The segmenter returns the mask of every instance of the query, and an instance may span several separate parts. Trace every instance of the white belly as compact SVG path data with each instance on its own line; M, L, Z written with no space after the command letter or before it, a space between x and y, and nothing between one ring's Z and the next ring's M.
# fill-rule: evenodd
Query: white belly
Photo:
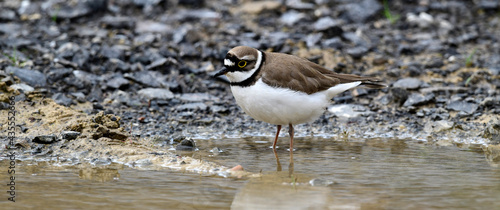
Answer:
M255 119L272 124L278 125L299 124L312 121L321 116L328 105L331 99L325 91L323 91L309 95L305 93L294 91L288 89L271 87L264 83L259 79L254 85L247 87L231 86L231 90L235 98L238 105L249 115Z

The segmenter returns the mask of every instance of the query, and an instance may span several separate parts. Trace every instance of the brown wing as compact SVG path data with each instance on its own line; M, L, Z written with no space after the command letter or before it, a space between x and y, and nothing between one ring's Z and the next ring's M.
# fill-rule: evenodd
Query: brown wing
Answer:
M338 74L308 60L290 55L278 53L266 53L265 65L262 70L262 81L269 85L276 87L289 88L296 91L304 92L310 94L328 89L338 84L357 81L361 81L369 87L378 87L377 85L378 79L370 77L363 77L355 75L342 74Z

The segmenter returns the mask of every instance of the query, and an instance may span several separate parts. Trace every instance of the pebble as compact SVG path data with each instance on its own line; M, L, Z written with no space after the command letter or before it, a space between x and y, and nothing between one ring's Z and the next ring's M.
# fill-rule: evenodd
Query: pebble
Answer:
M407 99L404 103L403 106L418 106L427 104L433 100L435 96L435 95L431 93L429 94L424 95L419 93L412 93Z
M459 100L454 100L447 104L446 108L449 110L458 111L460 112L461 111L466 113L470 115L471 114L476 113L474 112L478 109L478 105L474 103L471 103Z
M189 103L180 105L175 108L179 111L192 110L205 110L209 107L206 104L199 102L195 103Z
M6 72L18 77L22 81L33 87L43 87L47 86L47 80L45 74L42 73L38 71L34 70L27 69L9 66L6 68Z
M149 99L156 99L165 100L174 98L174 94L169 90L164 88L146 88L142 89L137 92L140 97L143 97Z
M184 139L176 146L176 150L181 151L192 151L196 149L196 145L194 141L195 140L189 139Z
M73 140L77 138L81 133L80 132L72 131L62 131L61 134L61 138L67 140Z
M421 80L414 78L402 78L404 79L400 79L393 84L393 87L397 88L401 88L411 90L419 89L423 82Z
M289 26L293 26L294 25L298 22L305 18L306 16L304 13L298 12L295 10L289 10L281 15L280 20L280 21Z
M74 103L72 99L68 97L63 93L57 93L53 95L52 98L56 103L61 105L68 106L72 105Z
M365 107L361 105L347 104L341 104L339 105L333 105L328 108L328 111L340 118L352 118L360 116L364 116L370 114L371 112Z
M358 23L363 23L377 14L382 10L382 5L378 2L380 1L372 0L363 0L359 1L355 1L355 2L344 5L345 14L347 18L348 19L353 22Z
M44 144L51 144L57 141L57 136L52 134L50 135L41 135L34 137L32 141L35 143Z

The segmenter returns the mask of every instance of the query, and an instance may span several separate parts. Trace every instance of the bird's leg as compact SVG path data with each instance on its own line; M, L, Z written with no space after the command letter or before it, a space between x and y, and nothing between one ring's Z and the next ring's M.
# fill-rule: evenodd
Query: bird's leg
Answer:
M294 129L292 124L289 124L289 128L290 142L290 152L294 151L293 150L293 143L294 133Z
M293 126L290 122L289 127L290 143L290 155L289 170L289 175L291 176L293 173L294 169L293 152L293 146L294 130Z
M282 171L282 167L280 163L278 155L276 151L277 150L273 150L277 163L277 169L278 173L280 171Z
M281 125L277 125L277 130L275 140L273 144L273 149L275 153L276 151L276 146L279 134L281 129Z

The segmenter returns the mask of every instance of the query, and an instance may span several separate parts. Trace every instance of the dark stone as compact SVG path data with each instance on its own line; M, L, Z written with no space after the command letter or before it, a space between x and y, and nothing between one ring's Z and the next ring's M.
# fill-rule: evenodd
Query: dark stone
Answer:
M418 79L414 78L404 78L397 81L393 84L393 87L398 88L402 88L412 90L418 89L422 85L422 81Z
M129 74L128 73L123 76L128 79L129 79L138 83L146 87L152 87L156 88L161 87L166 85L162 83L165 81L163 74L162 76L161 73L152 71L139 71L141 72L136 72Z
M345 13L348 19L352 21L353 22L360 23L364 23L370 18L378 14L382 9L382 5L378 2L380 1L372 0L363 0L361 1L357 1L354 3L350 3L346 5L345 6Z
M392 97L397 103L402 104L406 101L409 95L409 93L406 89L402 88L391 88L390 92L392 96Z
M44 87L47 85L47 81L46 76L42 73L38 71L20 68L16 67L9 66L6 68L6 72L14 75L21 79L21 81L25 82L29 85L35 87Z
M421 94L417 93L412 93L407 99L404 103L403 106L416 106L428 104L430 102L434 99L434 94L430 93L425 95L425 96Z
M52 134L50 135L42 135L34 137L34 139L32 140L34 143L45 144L51 144L57 141L57 136Z
M74 70L67 68L62 68L60 69L51 69L47 75L47 81L50 85L51 84L58 82L64 78L69 76L72 75L72 71Z
M121 49L115 46L110 47L106 45L104 45L101 49L100 53L103 57L110 58L123 59L124 53L125 52Z
M129 81L122 76L120 75L118 75L107 81L106 84L107 86L113 89L122 89L126 88L129 84Z
M81 133L80 132L72 131L62 131L61 134L61 138L67 140L73 140L77 138Z
M110 16L108 15L102 18L101 17L101 22L107 26L111 28L120 29L130 29L134 27L135 20L134 19L130 17L118 16Z
M449 102L446 108L449 110L458 111L462 111L469 115L474 113L477 110L478 106L477 104L473 103L471 103L459 100L457 100Z
M176 107L176 108L178 111L191 110L206 110L208 106L206 104L199 102L197 103L190 103L181 105Z
M69 105L73 104L73 100L65 95L64 93L55 93L52 97L53 100L58 104L66 106L71 106Z
M138 91L138 95L145 98L150 99L157 99L164 100L171 99L175 96L174 95L170 90L162 88L146 88Z
M330 17L322 17L315 22L313 26L314 30L319 31L325 31L333 27L340 26L342 23L342 21L334 19Z
M359 59L363 57L369 50L369 49L363 46L360 46L356 47L350 48L346 50L347 54L351 56L351 57L355 59Z
M9 9L5 8L0 8L0 20L3 20L12 21L16 19L16 13L13 11Z
M176 146L176 150L183 151L191 151L195 150L196 146L194 141L191 139L184 139Z

